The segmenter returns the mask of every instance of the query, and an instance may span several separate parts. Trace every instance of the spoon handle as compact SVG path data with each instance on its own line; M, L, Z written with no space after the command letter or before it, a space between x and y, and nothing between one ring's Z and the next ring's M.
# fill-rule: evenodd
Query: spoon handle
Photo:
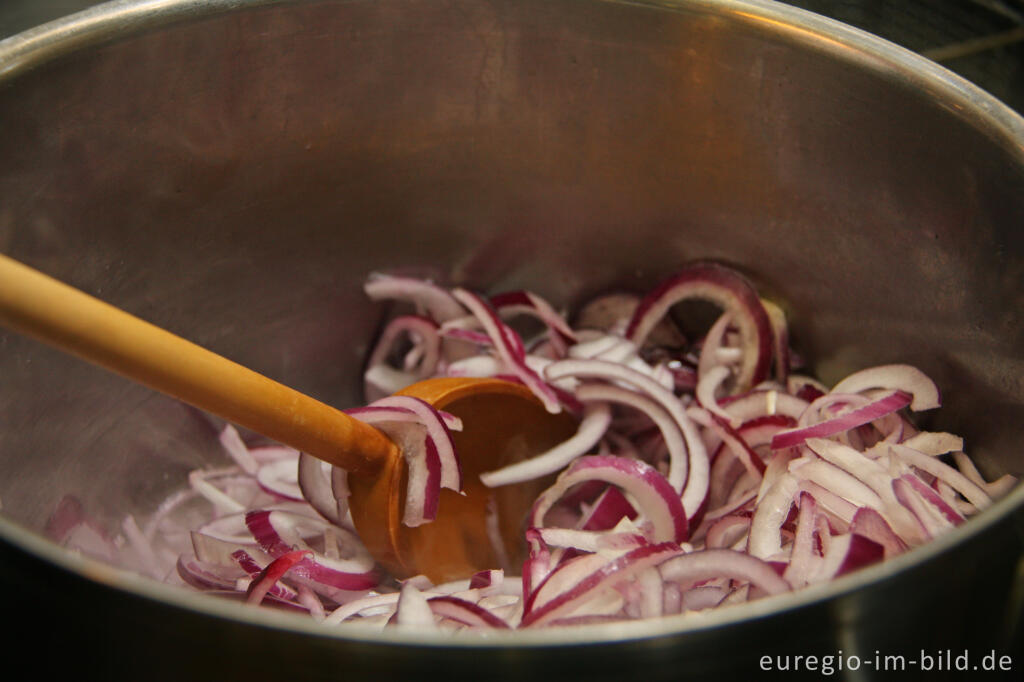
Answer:
M354 473L373 474L397 450L395 445L376 429L329 406L99 300L0 253L0 323L50 345L223 418Z

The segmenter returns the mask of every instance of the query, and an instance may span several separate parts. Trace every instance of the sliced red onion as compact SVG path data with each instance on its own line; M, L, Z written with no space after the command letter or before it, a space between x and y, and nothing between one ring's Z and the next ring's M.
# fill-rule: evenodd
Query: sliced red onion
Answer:
M901 477L893 480L891 484L895 497L902 506L912 514L922 531L922 540L926 540L936 536L951 528L952 524L931 505L927 503L907 480Z
M357 615L365 613L376 615L382 613L388 616L392 614L400 596L398 592L380 594L374 594L347 602L328 614L323 623L327 625L334 625L345 621Z
M697 373L694 368L680 361L671 360L660 365L672 378L672 390L677 393L682 393L691 392L695 389L697 382Z
M569 548L586 552L595 552L613 550L629 550L648 543L642 534L634 528L631 532L623 530L605 531L594 531L550 527L536 529L540 538L547 546Z
M421 416L413 413L416 419L409 421L393 421L386 412L370 411L371 407L358 410L349 410L348 414L373 425L384 433L398 446L406 462L407 476L406 496L402 523L409 527L417 527L436 518L440 495L442 474L441 460L434 441L421 421ZM411 414L406 407L379 407L384 410L401 410L400 414ZM457 473L461 484L461 470Z
M740 425L741 421L735 418L719 404L715 394L718 390L732 374L730 369L722 364L711 368L700 376L695 392L698 402L703 408L734 428Z
M940 432L920 432L902 441L901 445L923 453L927 455L936 456L963 450L963 438L952 434Z
M459 377L492 377L502 372L502 363L497 359L490 355L473 355L449 364L446 371L446 376Z
M883 547L886 559L906 551L907 545L893 530L883 517L879 513L872 509L866 507L856 510L849 529L851 533L867 537Z
M548 327L550 340L556 344L556 348L563 354L568 345L575 343L577 338L575 333L560 314L544 299L531 292L522 290L504 292L491 297L490 304L502 314L524 312L537 318Z
M664 583L656 567L652 566L637 572L634 584L638 593L635 598L638 608L637 618L656 618L664 615Z
M622 382L631 385L655 400L671 414L683 433L688 453L688 467L685 486L682 491L682 502L688 517L696 514L705 500L708 488L710 464L703 441L678 398L654 380L634 370L601 360L563 360L551 364L545 371L546 376L551 382L564 377L595 378L613 382Z
M271 609L311 616L310 609L304 604L280 599L272 594L267 594L260 605L260 608ZM205 594L214 597L231 601L246 602L246 596L243 588L231 590L220 590L216 589L206 590ZM248 583L249 579L247 578L242 581Z
M423 425L421 417L414 411L403 407L385 406L378 401L373 404L361 407L349 408L343 411L351 416L357 417L368 423L389 422L414 422ZM448 429L457 431L462 430L462 421L450 413L435 408L436 416L440 417Z
M324 522L308 517L300 517L283 512L251 511L246 514L246 524L263 550L276 558L295 550L309 550L313 554L301 560L292 570L299 576L315 583L342 590L353 591L370 589L378 585L379 579L375 572L373 559L353 534L349 547L354 556L347 559L333 558L317 553L303 540L302 531L309 528L321 533L324 529ZM332 527L333 532L348 533L344 529Z
M676 613L687 611L699 611L718 607L729 593L724 587L704 585L691 588L680 594L679 608L670 612ZM679 591L676 583L665 584L666 593L670 586Z
M855 534L845 534L832 537L830 544L826 552L816 577L816 581L830 580L881 560L884 556L884 550L881 545L863 536Z
M504 580L504 572L499 569L490 569L475 573L471 578L468 587L471 589L482 589L489 588L496 585L500 585Z
M416 377L407 372L403 372L387 365L375 365L368 368L362 377L362 391L368 400L374 400L396 392L416 382Z
M525 349L519 336L503 322L490 306L476 294L463 289L455 289L452 293L467 309L477 317L494 344L495 350L509 368L541 401L549 412L556 413L561 412L561 406L556 395L534 370L527 366Z
M725 504L742 484L743 475L747 470L746 466L734 453L723 444L719 447L722 451L715 455L711 468L709 491L707 502L709 510L715 510Z
M331 471L334 467L305 453L300 453L297 469L297 481L303 498L319 513L326 519L335 524L340 524L343 517L338 501L332 489L331 476Z
M434 587L430 579L426 575L419 574L410 577L402 581L402 585L411 585L422 592L429 591ZM454 583L449 583L439 586L437 591L443 593L450 590L446 589ZM460 587L464 585L468 587L467 581L455 581ZM452 588L453 591L457 588Z
M464 315L465 311L449 291L425 280L374 273L364 285L364 291L371 300L377 301L391 299L402 300L415 304L426 311L435 321L442 322Z
M789 514L798 490L798 480L794 476L786 475L780 477L764 496L757 506L752 520L748 543L748 551L751 556L760 559L767 559L781 552L781 528Z
M757 418L775 415L781 415L797 420L805 413L810 403L804 399L773 389L754 390L744 394L723 398L719 401L725 411L729 413L732 418L743 423Z
M637 356L637 346L623 337L615 334L602 334L580 341L569 349L569 357L579 359L601 359L619 362L626 362Z
M322 622L326 615L323 603L316 593L305 585L298 585L298 593L295 602L308 610L311 617L317 622Z
M420 473L408 469L409 487L410 491L424 490L424 497L421 505L417 505L415 494L411 503L408 493L406 500L406 510L403 516L403 523L408 526L413 527L436 519L439 503L439 492L441 487L442 473L442 465L433 439L428 437L424 443L425 451L423 460L424 464L425 476L421 484L419 480Z
M785 382L787 392L807 402L812 402L819 397L829 392L829 388L819 381L811 377L803 375L790 375Z
M689 466L689 456L683 433L673 416L655 401L633 391L612 384L588 383L577 387L576 396L584 405L595 401L612 402L627 406L640 411L649 418L659 430L669 454L669 465L668 480L674 489L682 493L687 478Z
M255 540L245 524L245 512L240 512L217 517L204 524L195 532L224 542L233 543L237 545L254 544Z
M903 445L895 444L890 446L892 452L905 462L944 481L960 493L979 510L987 508L992 502L991 497L983 490L955 469L935 458Z
M763 461L737 433L730 424L721 419L715 414L710 413L702 408L691 407L686 410L686 414L695 422L706 428L713 430L752 474L759 476L764 473L765 465Z
M773 346L775 353L775 371L776 377L781 384L786 385L788 381L790 369L792 364L789 345L789 333L787 320L784 312L777 304L762 298L761 302L767 314L773 335Z
M772 357L772 333L769 318L752 286L734 270L712 263L701 263L690 266L660 284L640 302L628 326L626 336L640 347L657 323L666 315L671 307L682 301L695 298L710 301L732 314L733 322L740 331L744 352L736 383L739 390L745 390L767 377Z
M560 470L566 466L573 460L589 452L602 438L611 422L611 409L605 404L597 403L586 406L583 417L578 426L575 434L567 440L542 453L530 458L493 471L480 474L480 479L487 487L497 487L542 477Z
M601 555L586 555L573 561L578 562L598 563L598 567L565 589L552 589L557 583L551 577L533 593L526 606L521 623L523 627L537 626L569 614L578 606L594 596L598 591L612 582L624 579L645 569L659 564L682 551L673 541L639 547L610 560ZM555 572L566 571L565 566L576 565L572 561ZM596 557L598 561L594 562L592 557Z
M449 595L443 595L427 599L427 605L434 615L454 621L470 627L505 629L509 629L508 623L475 603Z
M400 593L394 615L389 623L402 627L411 627L417 629L432 629L436 627L434 615L423 593L412 584L407 582L403 586Z
M197 531L191 531L190 537L195 557L203 562L222 565L231 565L235 562L232 555L240 549L244 548L250 556L264 565L269 561L270 557L266 555L257 547L254 539L250 536L241 540L235 539L226 539Z
M768 563L748 554L728 549L709 549L685 554L669 559L659 566L663 579L685 585L691 585L714 578L724 577L753 584L766 593L772 595L790 591L791 587Z
M247 505L231 496L210 482L210 478L224 474L235 475L236 471L219 470L215 471L195 470L189 473L188 481L192 489L215 506L220 513L237 513L247 510Z
M799 459L797 451L793 450L787 450L778 452L772 453L761 477L755 504L760 503L761 499L766 495L768 491L781 477L790 475L790 464L795 460Z
M374 402L374 406L393 407L406 409L417 416L436 448L441 467L440 486L458 492L462 490L462 476L461 467L456 454L454 440L448 426L438 410L424 400L409 396L391 396Z
M797 446L809 438L825 438L872 422L909 405L911 401L910 394L897 390L886 394L864 406L853 410L842 415L813 425L782 432L773 437L771 443L772 450Z
M219 435L219 441L224 449L245 473L254 474L260 465L250 453L248 448L245 444L236 428L232 424L227 424L222 430Z
M721 360L721 350L740 350L726 347L726 337L732 321L732 314L728 311L724 311L712 325L703 339L697 365L697 375L702 378L715 367L724 367L727 363ZM729 375L727 373L723 379Z
M805 440L808 449L822 459L842 469L851 476L873 488L879 496L891 477L881 464L867 457L861 452L847 445L823 438L812 437ZM886 481L875 484L875 480L880 480L883 476ZM868 499L874 500L874 498L861 498Z
M247 602L251 604L259 604L281 578L303 560L312 555L310 550L297 550L286 553L275 559L262 570L250 585L247 591Z
M817 510L817 505L812 495L801 490L798 495L797 500L799 510L789 562L782 576L792 587L799 587L809 584L813 578L816 561L819 557L815 550L815 537Z
M913 474L905 474L900 478L911 486L924 500L930 504L952 525L958 525L962 523L966 520L963 516L930 487Z
M995 499L1008 493L1018 482L1017 478L1009 474L1004 475L988 484L984 478L967 455L961 451L951 453L953 458L961 472L969 480L987 492L991 498Z
M935 491L941 498L944 502L957 509L965 516L977 512L976 508L968 502L961 499L957 492L943 480L939 479L933 479L932 484Z
M938 388L928 376L913 366L902 364L896 364L875 367L855 372L839 382L832 389L832 393L858 393L877 388L903 391L913 396L910 408L915 411L927 410L939 407L941 402Z
M636 294L619 292L602 295L584 304L575 319L575 327L581 330L599 330L620 335L623 334L640 301L640 297ZM651 345L672 349L684 347L688 341L673 321L666 317L659 322L651 331L647 339Z
M331 474L331 490L337 502L338 508L338 514L340 521L338 525L344 525L350 528L354 528L349 513L349 503L350 491L348 483L348 473L343 469L336 467L332 467Z
M637 307L634 299L592 331L574 331L547 302L528 292L509 292L487 300L463 290L451 292L418 280L378 278L367 287L374 297L410 301L433 319L405 316L388 324L370 363L371 378L398 385L431 374L499 377L528 386L553 410L565 408L582 417L578 433L556 448L559 461L544 474L566 467L556 483L535 501L526 534L530 553L520 578L497 569L435 587L422 575L404 582L401 592L381 594L372 559L348 526L346 473L281 446L249 447L230 424L219 435L235 467L193 472L191 489L166 500L144 533L128 515L116 543L82 521L62 522L67 546L108 548L110 555L157 576L169 543L192 544L193 556L174 548L180 579L207 592L305 612L328 625L348 620L379 629L389 623L441 629L555 626L643 618L734 604L835 577L896 554L952 528L1015 482L1012 476L988 483L963 452L963 440L950 434L917 431L901 411L935 408L940 400L934 383L910 365L891 365L852 374L830 390L810 377L789 374L788 328L778 306L755 298L743 278L703 263L666 282ZM462 427L455 418L401 398L348 412L382 428L410 457L405 523L416 525L434 517L442 483L451 484L457 464L450 431ZM724 310L703 340L689 349L666 313L675 302L692 297L710 300ZM189 534L171 529L169 512L190 500L217 515ZM528 346L502 318L523 312L542 320L548 330ZM397 367L389 365L393 340L408 332L414 346ZM549 454L519 466L533 472ZM774 361L776 379L762 381ZM937 458L949 452L955 468ZM640 409L613 411L612 403ZM495 528L489 503L488 528Z
M813 482L858 506L868 506L879 510L883 508L883 502L878 493L858 478L845 470L826 461L818 460L795 460L791 463L790 470L797 479Z
M729 547L738 539L736 532L738 530L745 534L749 531L752 519L751 512L725 515L714 522L707 530L704 544L707 549Z
M304 499L298 480L298 457L294 458L284 459L261 465L256 473L256 478L261 488L281 498L300 502Z
M483 348L490 348L494 345L490 337L483 333L472 329L468 329L452 325L444 325L439 329L439 333L442 337L465 341L472 343ZM462 358L456 362L463 362L469 358Z
M523 592L524 598L528 598L547 577L554 566L552 562L551 551L541 540L536 528L528 528L525 533L525 538L530 548L528 558L524 563L522 572Z
M644 360L639 354L639 349L630 341L620 336L613 334L606 334L577 344L569 348L567 354L569 358L578 359L596 359L603 360L628 367L650 377L669 390L673 390L675 386L675 379L673 373L663 366L653 366ZM567 388L571 388L575 382L565 379L562 383Z
M750 448L755 449L761 446L769 445L775 434L795 426L796 422L793 418L780 414L776 414L753 418L744 422L735 432Z
M434 375L441 357L441 343L437 325L433 320L415 315L408 315L394 318L388 322L370 355L364 375L364 389L368 400L374 400L391 394L417 381ZM400 368L389 366L387 359L396 343L404 335L415 339L416 362Z
M227 566L200 561L193 556L183 555L179 556L176 566L177 574L186 584L201 590L218 590L235 591L237 580L245 574L236 566Z
M880 511L902 539L915 544L924 540L920 523L900 504L894 496L891 483L893 475L885 466L848 446L824 439L808 439L807 444L817 455L846 472L849 477L868 485L877 497L864 493L857 485L846 478L835 479L828 471L816 471L809 469L800 475L805 477L813 474L817 475L816 481L829 490L863 506L868 506ZM819 497L820 502L828 499Z
M678 495L664 477L644 462L608 456L585 456L574 461L559 477L555 484L540 495L535 502L530 518L530 525L537 528L544 527L543 519L548 511L561 496L573 486L585 481L598 480L605 481L623 489L635 500L641 514L650 522L652 529L650 538L651 542L684 542L687 536L687 519Z
M584 530L607 530L613 528L624 518L635 520L639 514L619 488L609 485L584 515L580 523L580 528Z
M718 519L726 515L748 507L752 507L757 494L757 489L752 489L743 491L727 500L724 504L717 508L708 510L701 519L701 525L706 526ZM693 537L700 537L696 533Z
M868 396L854 393L837 393L833 392L820 396L812 402L798 420L798 427L802 428L811 426L820 422L842 414L850 410L870 404L871 400Z

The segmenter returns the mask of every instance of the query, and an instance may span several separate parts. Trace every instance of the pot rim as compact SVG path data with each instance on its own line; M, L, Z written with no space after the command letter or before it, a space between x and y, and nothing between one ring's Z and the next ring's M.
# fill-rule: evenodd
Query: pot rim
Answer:
M390 628L383 631L356 626L326 627L305 616L252 607L170 585L69 552L23 526L0 516L0 539L39 559L112 589L182 609L255 627L268 627L315 636L366 643L443 648L551 648L641 640L719 628L837 599L934 559L1008 519L1024 507L1024 485L1017 485L1010 493L966 523L912 551L826 583L724 609L644 620L530 631L432 633ZM982 89L922 56L866 32L798 8L764 0L590 0L610 4L629 4L669 11L717 13L775 33L791 41L883 75L929 95L952 112L986 134L1024 166L1024 118ZM0 40L0 87L8 85L23 73L83 49L185 21L205 19L226 12L263 6L295 4L300 0L113 0Z

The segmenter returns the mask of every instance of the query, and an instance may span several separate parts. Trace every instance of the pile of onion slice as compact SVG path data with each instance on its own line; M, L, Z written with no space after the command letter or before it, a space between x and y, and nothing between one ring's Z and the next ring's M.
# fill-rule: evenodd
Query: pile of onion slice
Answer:
M436 585L421 576L400 581L382 574L360 542L348 512L346 473L285 447L248 445L229 424L220 436L232 466L192 472L189 488L167 500L144 528L129 518L114 541L105 539L72 502L65 502L51 527L60 541L106 558L128 552L139 571L254 604L304 612L326 625L484 631L610 622L721 608L819 583L906 551L958 525L1016 484L1010 475L988 483L965 454L961 437L917 429L909 413L940 407L939 389L929 377L911 365L895 364L856 371L830 388L792 368L786 321L778 306L763 300L740 273L718 264L698 263L684 268L643 297L617 293L587 303L574 323L533 291L508 291L491 297L405 277L373 275L365 285L370 299L392 303L390 320L370 354L365 376L368 405L348 411L400 441L410 464L405 524L429 523L437 512L440 488L460 489L462 476L451 432L462 428L457 419L411 399L386 397L410 383L431 376L492 376L524 384L552 412L566 410L578 418L578 433L545 453L481 477L492 489L558 473L556 482L536 499L526 524L527 561L521 566L499 566L452 583ZM667 312L686 299L714 303L720 316L700 338L686 339Z

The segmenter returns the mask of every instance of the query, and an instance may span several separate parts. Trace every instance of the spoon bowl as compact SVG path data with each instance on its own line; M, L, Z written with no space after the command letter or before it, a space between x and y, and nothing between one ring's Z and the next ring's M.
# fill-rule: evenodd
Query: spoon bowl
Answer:
M479 480L479 474L511 464L548 449L572 435L576 421L565 412L551 415L525 386L500 379L458 378L428 379L409 386L398 394L416 397L463 420L463 429L453 433L457 452L462 453L463 495L442 489L437 520L414 528L401 524L407 477L403 457L391 458L376 476L350 475L352 517L361 538L374 557L394 576L404 578L421 572L436 584L467 577L480 570L500 567L518 574L523 558L523 519L537 495L550 484L553 477L489 489Z

